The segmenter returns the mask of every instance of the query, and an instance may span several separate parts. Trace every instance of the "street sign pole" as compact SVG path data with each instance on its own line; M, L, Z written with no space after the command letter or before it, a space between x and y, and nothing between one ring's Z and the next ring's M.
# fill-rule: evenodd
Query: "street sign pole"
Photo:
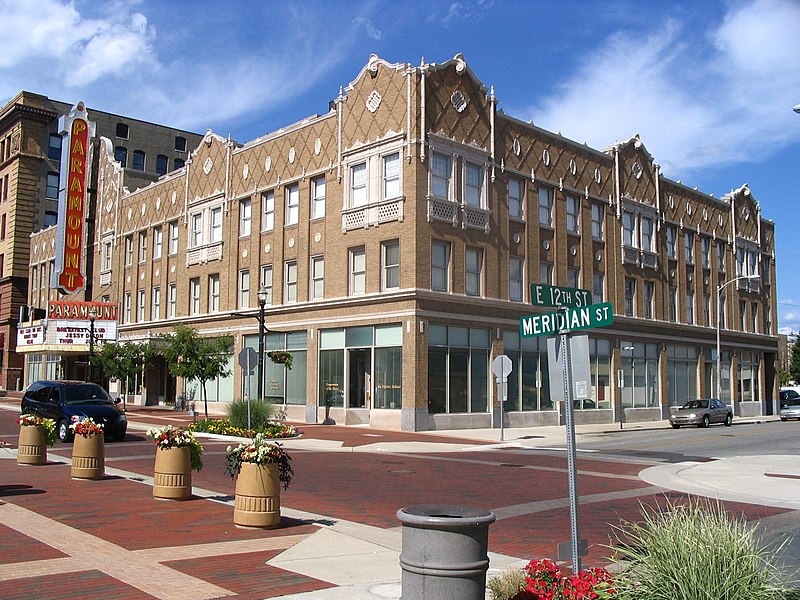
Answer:
M576 466L575 432L574 419L572 370L571 359L570 336L568 329L564 329L560 332L560 342L562 355L566 424L568 471L570 506L572 565L574 574L581 570L580 558L578 512L578 502ZM564 308L565 314L568 309Z
M497 392L497 397L499 406L500 424L500 441L504 441L504 404L507 398L508 380L508 376L512 370L512 360L506 355L499 355L492 361L492 371L496 378Z

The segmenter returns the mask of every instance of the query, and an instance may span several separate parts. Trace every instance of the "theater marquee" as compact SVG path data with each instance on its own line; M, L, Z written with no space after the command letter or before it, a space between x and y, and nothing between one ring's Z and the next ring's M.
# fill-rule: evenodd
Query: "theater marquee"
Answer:
M89 121L87 112L83 102L79 102L68 114L59 118L59 133L66 138L66 143L62 144L62 150L59 195L59 208L55 267L51 279L51 288L59 289L66 293L73 293L85 288L84 261L84 228L86 207L90 142L94 136L95 124Z

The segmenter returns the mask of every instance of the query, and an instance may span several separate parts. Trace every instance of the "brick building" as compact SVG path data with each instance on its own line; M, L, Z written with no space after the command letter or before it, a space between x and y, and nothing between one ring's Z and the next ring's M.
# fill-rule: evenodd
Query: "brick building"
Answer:
M63 140L58 133L58 118L68 112L72 106L32 92L22 91L0 109L0 347L2 351L2 368L0 372L0 388L19 389L25 379L23 354L16 351L17 328L21 314L25 322L36 316L26 309L30 306L46 308L48 300L58 298L57 291L48 289L50 268L49 261L30 269L31 234L56 225L58 212L59 175ZM133 190L150 183L169 170L181 166L188 155L187 148L194 148L202 138L196 134L90 109L98 134L114 139L114 155L122 162L117 166L125 172L127 190ZM45 355L45 363L49 362L48 376L84 377L83 373L63 371L55 366L62 362L56 351ZM93 268L89 262L87 271Z
M409 430L500 426L490 367L493 357L505 353L512 361L506 417L509 427L559 423L560 415L550 398L545 337L520 337L519 318L549 310L530 306L529 283L543 283L592 290L594 301L614 304L614 325L590 331L591 398L579 403L576 422L658 421L686 399L716 395L716 324L720 308L723 397L742 416L774 411L777 357L774 223L764 219L747 185L718 200L665 177L638 137L598 151L502 113L492 89L485 88L460 55L442 64L391 64L374 56L327 110L242 145L208 131L180 168L137 190L126 189L128 173L118 167L109 138L99 141L96 203L91 240L91 301L120 302L119 339L148 340L181 322L206 335L233 334L232 375L210 385L210 400L225 401L256 393L256 381L244 376L234 358L244 346L258 347L258 290L265 298L266 348L288 350L294 357L291 371L267 361L263 393L282 405L290 418L307 422L363 423ZM160 360L143 374L143 402L169 401L186 383L173 381ZM33 235L30 260L32 270L51 260L52 230Z

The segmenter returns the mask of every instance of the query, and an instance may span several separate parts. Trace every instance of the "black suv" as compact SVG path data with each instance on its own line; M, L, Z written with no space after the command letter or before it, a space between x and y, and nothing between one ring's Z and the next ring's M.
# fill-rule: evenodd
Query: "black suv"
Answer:
M26 390L21 401L21 412L33 414L52 419L57 423L57 431L60 441L70 441L73 436L69 426L73 422L85 417L90 417L97 423L102 425L106 436L120 442L125 438L127 427L127 420L123 411L115 405L120 401L114 401L102 387L96 384L79 381L51 381L43 380L32 383Z

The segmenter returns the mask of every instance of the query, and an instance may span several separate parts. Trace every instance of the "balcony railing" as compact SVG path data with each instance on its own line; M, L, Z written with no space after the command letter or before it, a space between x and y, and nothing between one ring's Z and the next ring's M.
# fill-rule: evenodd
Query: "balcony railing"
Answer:
M215 243L189 249L187 252L187 266L195 265L222 259L223 241L215 242Z
M355 208L345 209L342 214L342 230L346 231L373 226L388 222L397 221L402 221L404 216L403 209L404 198L399 198L392 200Z

